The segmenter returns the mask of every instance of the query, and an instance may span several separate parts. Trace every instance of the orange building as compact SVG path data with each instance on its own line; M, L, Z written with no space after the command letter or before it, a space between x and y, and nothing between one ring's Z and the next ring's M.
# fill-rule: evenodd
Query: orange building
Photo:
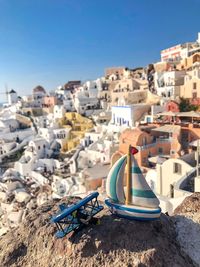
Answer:
M159 127L146 127L146 129L142 128L131 129L127 129L122 133L120 137L119 150L113 154L111 161L112 165L119 158L123 155L127 153L128 147L130 145L135 147L138 149L138 153L135 156L140 166L148 167L149 163L148 158L159 155L167 155L173 157L179 157L181 150L181 145L179 141L180 139L180 133L181 127L176 125L166 125Z

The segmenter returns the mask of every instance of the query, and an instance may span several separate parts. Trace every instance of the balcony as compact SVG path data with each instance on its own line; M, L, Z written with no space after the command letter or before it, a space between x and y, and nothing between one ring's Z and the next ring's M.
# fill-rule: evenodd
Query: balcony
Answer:
M137 149L140 151L153 147L157 144L162 143L171 143L172 139L170 138L155 138L157 139L150 144L148 144L141 146L137 146Z
M162 137L156 139L156 143L167 143L172 141L172 139L170 138L160 138Z

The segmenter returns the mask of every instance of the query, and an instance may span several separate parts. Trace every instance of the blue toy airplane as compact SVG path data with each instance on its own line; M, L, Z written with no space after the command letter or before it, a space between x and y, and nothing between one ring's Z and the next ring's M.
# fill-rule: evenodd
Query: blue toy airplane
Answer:
M103 209L103 206L99 205L97 198L99 194L98 192L94 192L89 195L83 199L79 201L79 202L68 207L64 204L60 205L60 212L51 218L51 223L55 223L58 229L58 230L55 234L57 238L61 238L68 234L72 231L82 228L85 225L89 224L94 216L98 213Z

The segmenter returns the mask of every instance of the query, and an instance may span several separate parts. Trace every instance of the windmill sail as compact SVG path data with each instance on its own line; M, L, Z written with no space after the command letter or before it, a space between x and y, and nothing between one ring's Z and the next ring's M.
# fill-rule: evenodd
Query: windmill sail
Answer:
M131 156L131 160L132 164L131 169L131 203L129 203L133 205L140 206L150 208L157 208L159 205L159 201L158 199L152 190L149 186L138 165L136 160L132 154Z
M124 185L124 173L127 160L127 156L125 155L119 159L112 167L108 175L106 183L106 191L109 198L116 202L123 203L125 202Z

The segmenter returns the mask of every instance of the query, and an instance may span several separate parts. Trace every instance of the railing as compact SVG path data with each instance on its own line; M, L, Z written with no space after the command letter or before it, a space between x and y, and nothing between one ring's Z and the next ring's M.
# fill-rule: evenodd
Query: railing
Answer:
M170 143L171 141L171 139L169 138L158 138L154 141L152 142L154 143L144 145L142 146L137 146L137 149L140 151L146 149L147 149L154 146L159 143Z
M156 143L168 143L172 141L172 139L168 138L157 138L156 141Z
M194 123L193 126L193 128L200 128L200 124L198 123L199 124Z
M196 168L193 168L190 172L186 173L175 185L174 189L182 191L190 192L194 192L194 183L190 188L189 183L190 182L191 182L192 178L195 178L196 176ZM200 167L199 170L200 172Z
M153 143L141 146L137 146L137 148L139 151L152 147L157 143L155 142Z

